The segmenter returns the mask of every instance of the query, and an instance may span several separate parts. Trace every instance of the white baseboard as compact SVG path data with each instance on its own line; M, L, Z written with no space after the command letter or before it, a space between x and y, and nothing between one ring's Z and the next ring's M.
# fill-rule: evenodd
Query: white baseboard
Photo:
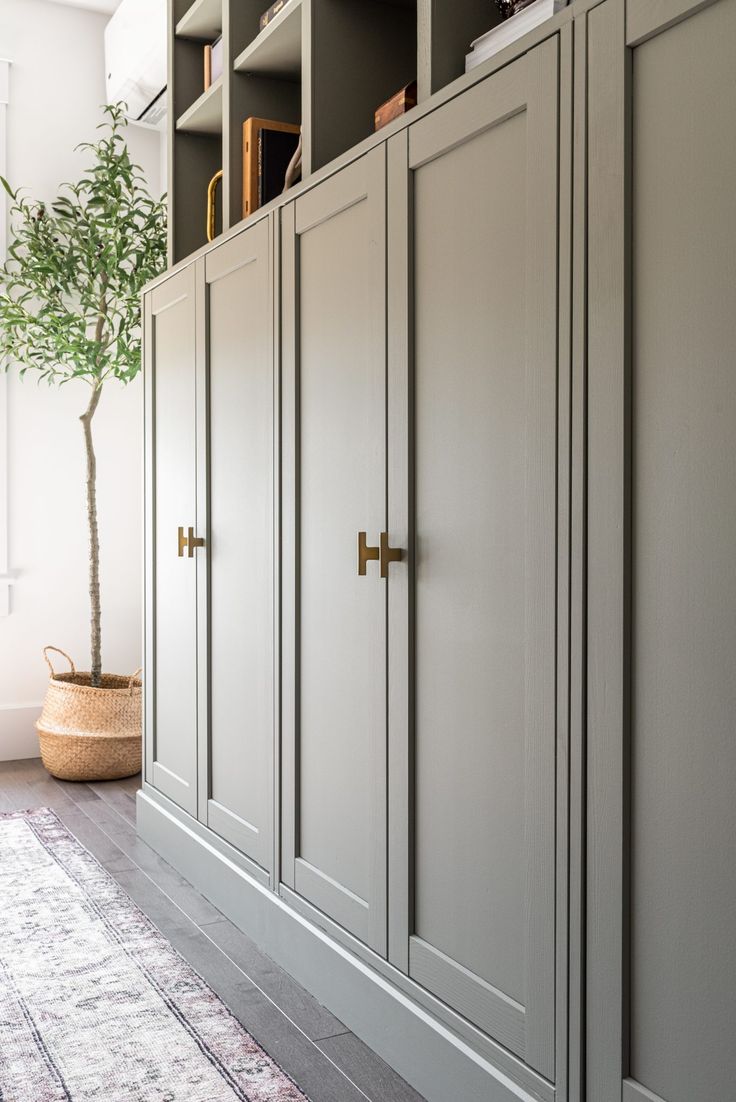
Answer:
M38 704L22 704L0 705L0 761L7 761L39 757L38 736L34 725L40 713L42 705Z

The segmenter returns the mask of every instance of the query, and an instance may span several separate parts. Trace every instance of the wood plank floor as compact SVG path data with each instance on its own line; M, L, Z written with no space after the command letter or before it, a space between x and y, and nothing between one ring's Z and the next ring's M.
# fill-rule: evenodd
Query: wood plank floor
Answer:
M174 946L218 994L242 1024L297 1083L313 1102L423 1102L422 1097L266 955L135 834L137 778L93 784L81 784L52 780L38 758L12 762L0 762L0 812L45 806L53 808L67 827L108 870Z

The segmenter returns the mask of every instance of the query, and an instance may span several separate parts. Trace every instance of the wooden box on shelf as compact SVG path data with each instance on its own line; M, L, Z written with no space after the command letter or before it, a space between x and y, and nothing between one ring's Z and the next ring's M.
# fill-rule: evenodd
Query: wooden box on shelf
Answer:
M243 123L243 195L242 214L245 219L262 205L276 196L267 190L268 181L273 178L273 168L266 163L269 152L279 162L277 173L281 182L277 195L283 190L287 167L297 147L301 130L299 125L255 117L250 117ZM292 141L279 141L279 136L289 136ZM269 147L269 135L275 138Z
M375 115L375 131L379 130L417 105L417 81L414 80L399 91L376 110Z

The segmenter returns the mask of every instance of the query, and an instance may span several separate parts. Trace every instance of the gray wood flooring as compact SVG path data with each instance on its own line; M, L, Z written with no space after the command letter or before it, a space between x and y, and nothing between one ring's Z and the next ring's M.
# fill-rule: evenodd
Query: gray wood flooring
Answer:
M253 943L135 834L135 794L140 778L92 784L62 782L50 778L37 758L0 764L0 812L44 806L53 808L67 827L108 870L176 948L217 993L243 1025L315 1102L423 1102L422 1097Z

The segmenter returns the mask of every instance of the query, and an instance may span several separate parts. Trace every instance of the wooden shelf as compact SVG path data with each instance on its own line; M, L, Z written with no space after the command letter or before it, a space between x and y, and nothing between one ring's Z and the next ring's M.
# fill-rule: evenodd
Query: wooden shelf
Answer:
M289 0L285 7L267 26L241 53L234 62L234 69L239 72L296 81L300 79L302 66L302 0Z
M196 0L184 15L178 22L175 29L176 36L207 41L214 41L222 32L223 23L222 14L222 0Z
M223 79L221 75L192 105L177 121L176 130L181 132L205 134L221 134L223 127Z

